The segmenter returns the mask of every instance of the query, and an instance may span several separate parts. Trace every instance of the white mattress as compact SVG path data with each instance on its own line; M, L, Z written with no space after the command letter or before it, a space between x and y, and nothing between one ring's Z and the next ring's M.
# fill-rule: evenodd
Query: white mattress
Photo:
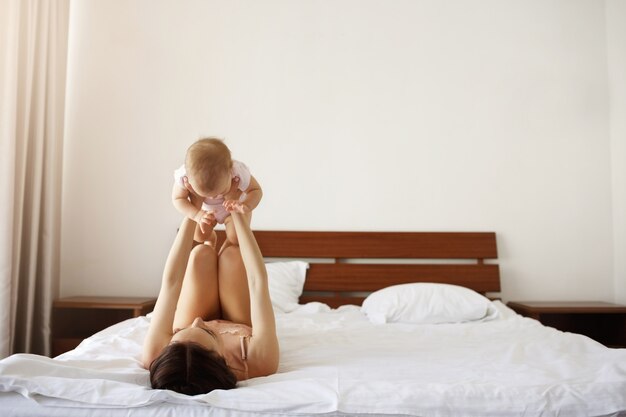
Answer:
M493 302L500 315L492 321L455 324L416 325L394 324L372 325L355 305L333 310L316 303L300 307L296 312L277 315L281 359L278 374L239 383L239 389L215 392L194 397L149 388L148 374L139 363L141 345L150 320L146 317L127 320L86 339L78 348L54 359L33 355L15 355L0 361L0 391L20 393L0 395L0 408L2 416L43 415L49 416L102 415L164 416L169 415L214 415L240 417L256 415L293 414L357 415L362 414L430 416L587 416L626 415L626 349L609 349L584 336L561 332L517 315L500 302Z

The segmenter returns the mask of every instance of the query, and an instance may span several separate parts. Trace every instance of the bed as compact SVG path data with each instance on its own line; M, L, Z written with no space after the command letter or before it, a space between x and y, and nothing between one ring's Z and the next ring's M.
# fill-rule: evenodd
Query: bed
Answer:
M85 339L77 348L54 359L21 353L0 361L0 415L5 416L292 416L366 416L626 416L626 349L610 349L582 335L561 332L515 313L494 297L501 290L495 233L314 232L256 231L257 239L267 262L281 351L279 370L275 375L241 382L237 389L192 397L149 388L148 375L139 362L142 343L151 315L126 320Z

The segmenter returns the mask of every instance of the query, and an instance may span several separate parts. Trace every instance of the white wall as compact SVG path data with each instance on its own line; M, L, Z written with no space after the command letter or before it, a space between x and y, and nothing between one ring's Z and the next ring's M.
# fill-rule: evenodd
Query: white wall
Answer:
M609 76L610 121L610 133L613 201L614 261L615 293L615 300L626 305L626 1L620 0L606 0L608 66Z
M62 294L157 295L162 265L180 218L169 202L173 171L182 161L186 147L200 135L224 136L235 157L247 163L264 188L265 196L254 216L253 226L259 229L449 231L497 231L504 299L614 299L612 196L605 5L594 0L526 1L501 0L447 1L310 0L222 1L111 0L104 2L72 2L64 188Z

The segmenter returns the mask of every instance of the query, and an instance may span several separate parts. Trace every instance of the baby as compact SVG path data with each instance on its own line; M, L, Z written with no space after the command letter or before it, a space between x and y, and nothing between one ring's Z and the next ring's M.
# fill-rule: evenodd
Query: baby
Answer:
M205 138L197 141L188 148L184 165L174 171L175 180L172 192L173 204L181 213L198 223L200 231L196 233L195 240L209 243L216 247L216 236L213 230L216 223L225 224L227 239L223 247L233 244L237 246L238 242L230 214L231 210L243 214L249 225L251 218L251 212L258 204L262 197L262 191L257 181L250 173L249 169L241 162L231 159L230 149L220 139L212 138ZM188 198L191 191L205 199L200 211L192 205Z

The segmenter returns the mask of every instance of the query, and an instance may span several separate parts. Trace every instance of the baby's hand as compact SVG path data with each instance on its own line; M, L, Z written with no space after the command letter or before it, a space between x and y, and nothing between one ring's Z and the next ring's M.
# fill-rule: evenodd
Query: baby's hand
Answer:
M212 230L215 226L217 222L213 213L208 211L203 210L199 210L194 217L193 220L197 222L203 234L208 232Z
M225 200L223 204L223 205L228 212L232 212L239 213L243 214L248 213L251 211L249 206L246 204L237 200Z

